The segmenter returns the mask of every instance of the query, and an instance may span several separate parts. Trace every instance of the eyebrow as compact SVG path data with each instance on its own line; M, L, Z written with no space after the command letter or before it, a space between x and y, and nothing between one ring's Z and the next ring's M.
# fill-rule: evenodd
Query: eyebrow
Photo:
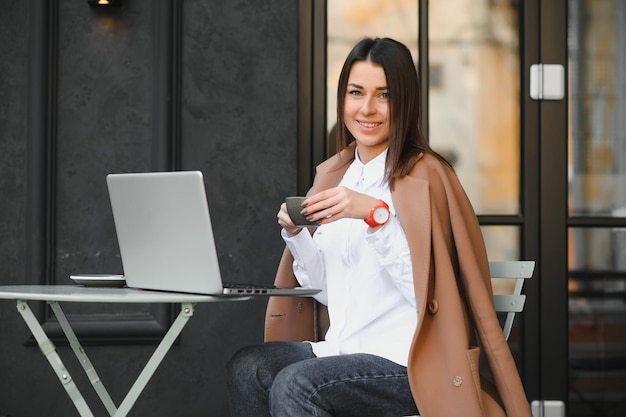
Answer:
M348 83L348 86L351 86L360 89L364 89L364 87L355 83ZM388 88L387 86L383 86L381 87L376 87L376 90L379 91L388 90Z

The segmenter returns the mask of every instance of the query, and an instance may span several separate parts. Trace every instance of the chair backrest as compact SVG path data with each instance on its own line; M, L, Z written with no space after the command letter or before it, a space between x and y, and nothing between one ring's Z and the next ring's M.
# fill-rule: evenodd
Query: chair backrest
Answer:
M526 296L521 293L525 279L531 278L533 274L535 265L535 261L489 261L490 275L492 279L514 279L515 283L512 294L494 294L494 301L496 313L506 313L506 319L503 327L504 337L508 340L516 313L522 312L525 304Z

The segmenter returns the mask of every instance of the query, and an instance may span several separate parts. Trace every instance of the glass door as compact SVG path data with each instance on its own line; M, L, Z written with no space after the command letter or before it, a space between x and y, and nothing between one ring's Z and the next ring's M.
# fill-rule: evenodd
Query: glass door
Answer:
M568 141L569 229L568 265L569 269L569 416L626 416L626 2L618 0L569 0L568 41L570 116Z

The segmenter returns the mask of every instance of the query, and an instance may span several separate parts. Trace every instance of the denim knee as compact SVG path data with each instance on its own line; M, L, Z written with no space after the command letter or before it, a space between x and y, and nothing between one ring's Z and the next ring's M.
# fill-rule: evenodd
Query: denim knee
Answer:
M269 392L269 405L272 415L283 415L285 410L290 410L293 406L292 402L299 402L303 401L303 393L300 387L304 376L297 370L293 370L298 366L289 366L278 373L275 378Z
M295 401L301 401L305 403L311 400L318 388L317 384L314 379L314 375L309 375L302 363L297 363L286 367L277 374L271 387L270 394L270 403L278 404L283 402L287 399Z
M303 381L307 375L303 375L297 366L291 365L280 371L276 376L273 382L270 393L270 402L272 397L276 397L279 398L283 396L291 395L294 391L303 385Z
M257 378L259 372L257 368L259 363L263 363L259 360L258 349L254 346L247 346L238 350L229 360L226 365L226 373L228 378L233 381L249 381L250 378Z

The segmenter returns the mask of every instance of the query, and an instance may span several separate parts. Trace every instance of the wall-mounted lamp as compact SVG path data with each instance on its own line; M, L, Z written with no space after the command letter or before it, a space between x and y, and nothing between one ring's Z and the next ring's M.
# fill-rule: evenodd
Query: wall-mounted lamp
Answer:
M93 7L101 7L116 6L120 6L122 2L122 0L88 0L88 4Z

